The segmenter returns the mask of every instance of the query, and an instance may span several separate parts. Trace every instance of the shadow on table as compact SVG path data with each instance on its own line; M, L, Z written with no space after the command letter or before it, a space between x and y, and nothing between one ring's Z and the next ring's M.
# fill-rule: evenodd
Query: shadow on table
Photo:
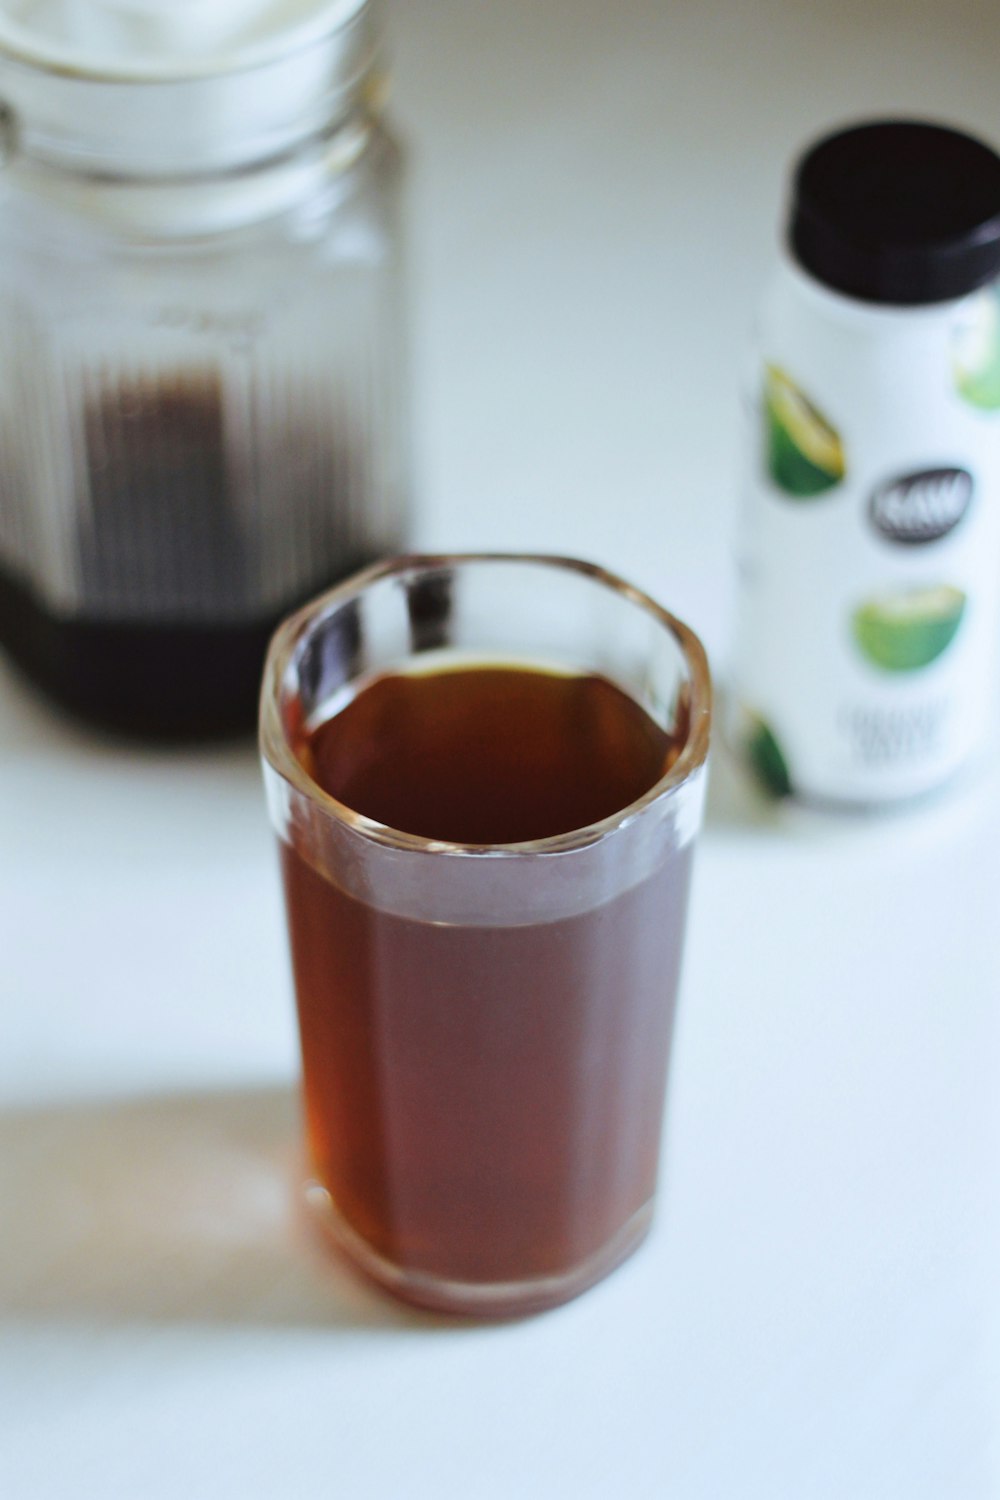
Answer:
M397 1305L313 1242L295 1207L298 1125L294 1095L285 1089L255 1089L24 1109L0 1113L0 1200L5 1205L0 1243L0 1315L24 1321L73 1320L91 1323L194 1323L399 1330L456 1324Z

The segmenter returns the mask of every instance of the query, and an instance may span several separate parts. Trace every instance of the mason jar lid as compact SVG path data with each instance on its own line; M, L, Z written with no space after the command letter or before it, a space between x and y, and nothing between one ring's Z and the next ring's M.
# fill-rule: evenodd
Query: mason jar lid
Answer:
M353 106L376 67L379 42L378 0L0 0L0 98L13 118L14 135L27 150L93 170L185 174L237 166L287 150L337 121Z
M862 124L824 137L801 158L794 176L788 236L793 256L806 271L832 289L868 302L902 305L928 304L964 296L1000 275L1000 157L986 144L964 133L935 124L910 120L885 120Z

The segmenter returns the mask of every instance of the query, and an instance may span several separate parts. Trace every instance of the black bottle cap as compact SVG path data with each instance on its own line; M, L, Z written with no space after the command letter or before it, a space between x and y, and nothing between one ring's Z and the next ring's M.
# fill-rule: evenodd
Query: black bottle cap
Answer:
M859 299L882 304L911 305L939 302L967 294L1000 275L1000 156L982 142L954 130L922 121L890 120L861 124L821 139L801 159L794 178L789 231L790 247L800 266L828 287Z

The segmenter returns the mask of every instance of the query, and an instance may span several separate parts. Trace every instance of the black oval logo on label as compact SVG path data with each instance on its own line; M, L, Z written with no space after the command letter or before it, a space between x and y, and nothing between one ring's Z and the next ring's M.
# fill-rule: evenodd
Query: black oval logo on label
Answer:
M936 541L954 529L967 513L973 494L972 474L962 468L942 467L903 475L883 484L873 493L870 503L870 518L876 530L891 541L903 544L921 544Z

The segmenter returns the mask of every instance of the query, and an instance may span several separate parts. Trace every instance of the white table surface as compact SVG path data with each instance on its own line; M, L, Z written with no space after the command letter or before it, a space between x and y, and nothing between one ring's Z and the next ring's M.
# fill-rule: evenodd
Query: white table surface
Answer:
M296 1044L276 869L252 747L174 754L125 752L62 722L6 673L0 683L0 1493L11 1500L314 1500L506 1500L515 1497L693 1500L990 1500L997 1495L998 1073L1000 776L994 767L954 796L904 818L845 821L763 807L719 757L696 877L658 1225L635 1259L581 1300L540 1318L501 1326L461 1326L403 1311L312 1250L292 1223ZM888 109L939 116L1000 138L1000 10L968 0L807 5L574 0L406 0L393 15L398 112L412 143L421 540L426 546L544 548L594 556L647 586L697 627L724 666L737 469L737 389L744 339L774 238L786 161L798 144L829 124Z

